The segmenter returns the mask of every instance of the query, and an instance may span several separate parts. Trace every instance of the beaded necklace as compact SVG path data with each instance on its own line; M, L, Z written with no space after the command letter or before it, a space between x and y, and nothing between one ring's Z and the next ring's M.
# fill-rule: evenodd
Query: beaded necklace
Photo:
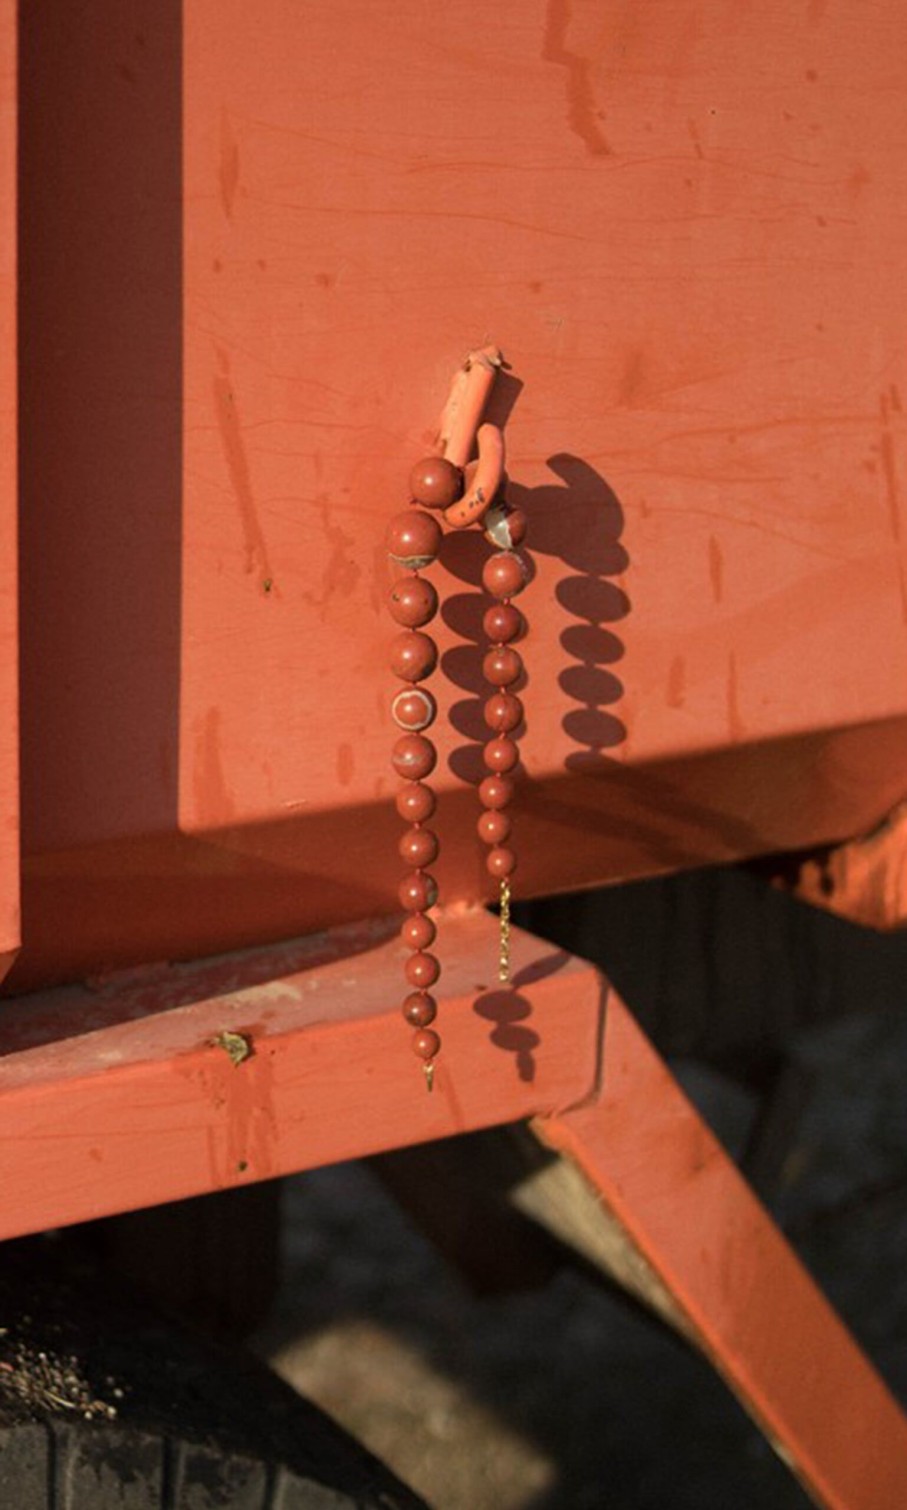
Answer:
M523 720L523 705L513 689L523 674L522 658L512 644L525 632L524 617L511 601L529 580L528 562L516 551L526 536L526 515L496 497L504 481L504 437L499 427L479 423L502 359L495 346L472 352L456 376L442 420L437 453L418 462L410 475L411 506L389 522L386 541L391 560L406 571L391 585L389 611L401 629L390 647L390 669L406 685L392 698L391 713L400 732L392 751L392 764L404 782L396 798L397 811L407 825L398 845L401 858L410 867L399 888L400 901L407 914L400 937L410 952L403 970L410 989L402 1004L403 1017L413 1030L412 1048L422 1063L428 1090L433 1088L434 1066L442 1044L435 1026L437 1003L431 992L442 968L431 948L437 934L429 913L438 901L438 885L428 868L438 858L438 838L428 824L436 808L435 794L426 781L436 766L437 752L427 732L437 717L437 703L423 684L437 668L436 642L425 630L438 611L438 592L420 573L436 559L443 539L443 524L453 531L479 525L495 550L485 562L481 579L492 600L483 617L483 631L489 642L481 667L490 691L482 710L490 735L482 751L487 774L477 788L482 810L477 824L479 837L487 845L486 870L497 886L500 926L499 981L509 982L511 878L516 867L508 808L515 792L512 776L520 757L514 734Z

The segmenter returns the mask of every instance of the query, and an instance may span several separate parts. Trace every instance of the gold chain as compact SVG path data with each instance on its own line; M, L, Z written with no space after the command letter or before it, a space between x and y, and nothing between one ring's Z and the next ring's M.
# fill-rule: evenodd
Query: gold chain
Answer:
M499 980L502 984L510 981L510 913L511 891L509 879L505 878L500 881L500 913L499 917L500 933Z

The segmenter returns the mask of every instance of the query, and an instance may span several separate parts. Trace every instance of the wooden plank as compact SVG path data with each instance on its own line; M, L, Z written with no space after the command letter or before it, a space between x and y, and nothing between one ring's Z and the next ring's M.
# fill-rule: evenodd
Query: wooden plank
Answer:
M139 0L46 0L23 8L24 356L27 603L25 669L27 955L16 989L124 963L198 956L392 910L397 883L382 538L388 515L405 502L410 464L430 440L455 362L486 334L501 343L514 369L499 396L514 487L530 518L524 798L519 816L520 890L526 895L838 838L867 828L902 797L907 748L904 527L907 349L904 327L907 15L898 0L828 5L651 0L605 12L599 0L428 8L421 0L309 0L304 14L288 0ZM472 788L480 723L478 537L450 539L434 575L442 594L438 781L445 899L482 897Z
M612 992L606 1006L602 1086L586 1105L536 1122L543 1143L567 1157L588 1182L612 1222L616 1222L679 1313L682 1323L756 1420L776 1449L820 1505L839 1510L888 1510L907 1502L907 1420L716 1140L688 1102L619 999Z
M17 335L16 323L17 205L17 6L10 0L0 0L0 810L3 816L0 826L0 981L14 961L20 942L19 826L18 606L17 495Z
M552 1110L586 1096L593 1082L601 1020L601 982L593 967L515 930L513 992L487 987L496 975L497 927L487 913L470 912L441 918L445 970L439 1017L444 1043L432 1095L428 1093L399 1011L404 951L385 927L338 930L332 935L88 988L69 988L17 1000L0 1018L0 1140L5 1175L0 1238L219 1189ZM226 1031L240 1036L252 1051L236 1066L218 1039Z

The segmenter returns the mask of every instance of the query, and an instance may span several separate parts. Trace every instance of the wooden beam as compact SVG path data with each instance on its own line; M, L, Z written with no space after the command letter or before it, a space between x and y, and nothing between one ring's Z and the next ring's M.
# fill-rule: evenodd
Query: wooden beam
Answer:
M485 912L471 911L440 919L445 967L439 1022L445 1044L430 1095L400 1014L403 957L393 920L344 928L283 945L155 971L10 1000L0 1015L0 1154L4 1165L0 1238L199 1194L563 1108L590 1094L601 1035L602 983L593 967L527 934L514 930L514 986L504 991L496 984L497 924Z
M600 1204L609 1226L616 1224L637 1255L637 1272L650 1273L689 1336L704 1352L817 1503L831 1510L889 1510L907 1503L907 1422L893 1399L722 1148L699 1117L619 999L612 992L606 1007L602 1087L585 1105L536 1120L535 1129L543 1143L566 1157Z
M20 832L19 725L18 518L18 468L17 445L18 395L17 340L17 143L18 139L17 6L10 0L0 0L0 806L4 815L0 831L0 981L15 961L20 943Z

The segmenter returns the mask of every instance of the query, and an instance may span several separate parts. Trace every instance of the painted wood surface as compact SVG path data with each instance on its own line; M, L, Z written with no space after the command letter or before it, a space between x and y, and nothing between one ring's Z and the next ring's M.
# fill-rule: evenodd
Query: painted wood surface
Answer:
M740 1399L785 1462L825 1510L891 1510L907 1501L907 1420L719 1144L695 1112L618 997L611 992L606 1007L601 1092L586 1105L535 1123L542 1140L581 1169L608 1214L678 1311L678 1324L692 1337Z
M20 943L19 832L19 778L17 536L16 219L16 151L17 85L16 6L9 0L2 0L0 7L0 980L12 964Z
M902 802L869 832L833 847L822 847L799 854L779 858L773 878L778 886L793 891L812 905L878 930L899 929L907 919L907 803Z
M399 1012L403 958L395 924L342 929L267 950L23 997L0 1017L0 1144L6 1151L0 1239L262 1179L565 1107L588 1095L595 1081L603 999L602 981L592 966L515 929L513 990L496 989L497 926L484 912L443 918L444 977L439 997L445 1044L430 1095Z
M537 574L529 590L520 887L527 894L812 843L866 830L905 794L907 653L901 489L904 472L906 19L896 0L861 4L741 6L733 0L506 0L491 13L471 1L439 13L414 0L387 7L349 0L171 3L53 0L24 18L25 615L24 674L27 953L18 987L128 961L190 956L391 910L395 886L383 523L403 503L409 465L430 442L453 366L476 341L499 340L511 364L495 414L505 422L513 489L527 509ZM442 886L448 900L483 895L472 791L479 732L479 538L452 540L436 575L442 594Z

